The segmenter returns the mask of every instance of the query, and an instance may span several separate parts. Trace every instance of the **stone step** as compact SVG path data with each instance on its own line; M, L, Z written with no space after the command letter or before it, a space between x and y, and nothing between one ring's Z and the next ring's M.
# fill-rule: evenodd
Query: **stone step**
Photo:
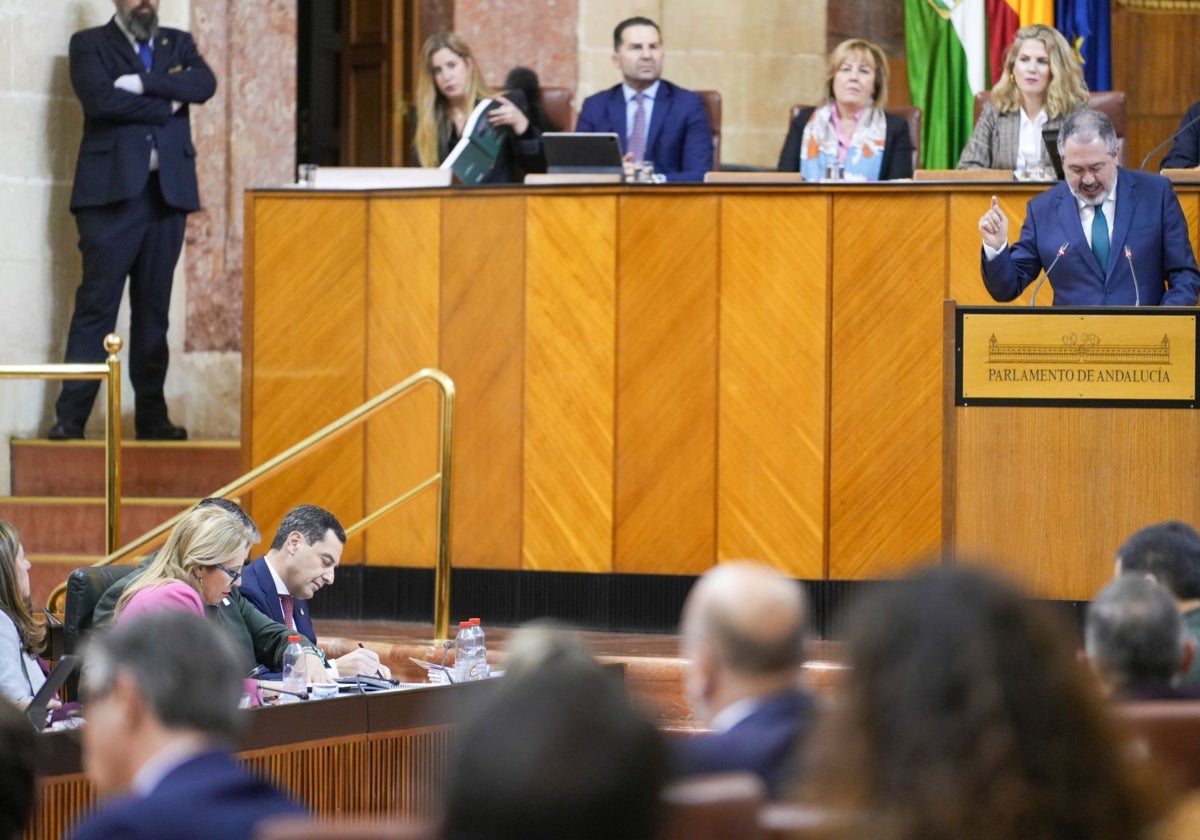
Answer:
M12 497L0 499L0 518L12 522L17 529L27 553L61 555L91 555L97 558L106 554L104 537L105 523L105 508L103 499L78 497ZM127 498L122 502L120 544L126 543L192 505L196 498Z
M145 442L127 441L122 443L122 495L130 497L202 498L236 478L242 471L240 441ZM59 442L42 439L13 439L11 446L13 496L56 497L103 497L105 478L105 453L103 441L92 440Z

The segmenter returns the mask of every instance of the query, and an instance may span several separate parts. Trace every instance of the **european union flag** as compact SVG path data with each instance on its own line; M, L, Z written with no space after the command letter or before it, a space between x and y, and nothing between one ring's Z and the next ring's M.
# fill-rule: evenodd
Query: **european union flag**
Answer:
M1083 62L1083 72L1090 91L1106 91L1111 89L1111 19L1110 0L1056 0L1056 15L1057 27L1074 49Z

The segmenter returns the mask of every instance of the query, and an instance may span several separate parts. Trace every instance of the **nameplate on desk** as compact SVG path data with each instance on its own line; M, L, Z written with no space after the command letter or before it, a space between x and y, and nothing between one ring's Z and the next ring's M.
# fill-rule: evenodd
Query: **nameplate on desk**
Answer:
M1083 310L959 309L957 313L956 356L956 405L1055 405L1195 408L1197 392L1197 315L1193 311L1169 308L1145 310Z

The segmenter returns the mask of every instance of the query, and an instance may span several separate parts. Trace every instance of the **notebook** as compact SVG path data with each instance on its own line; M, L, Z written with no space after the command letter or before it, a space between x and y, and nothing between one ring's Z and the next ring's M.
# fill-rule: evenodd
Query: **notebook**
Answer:
M586 133L548 132L541 135L547 164L547 172L553 174L576 173L623 174L622 156L617 133Z

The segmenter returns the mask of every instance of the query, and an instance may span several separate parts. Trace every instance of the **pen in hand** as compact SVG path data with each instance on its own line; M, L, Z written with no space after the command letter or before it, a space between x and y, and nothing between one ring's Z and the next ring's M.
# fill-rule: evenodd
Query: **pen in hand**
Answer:
M375 672L375 676L380 679L385 679L380 671L377 669ZM361 642L359 642L357 647L365 649L365 645Z

